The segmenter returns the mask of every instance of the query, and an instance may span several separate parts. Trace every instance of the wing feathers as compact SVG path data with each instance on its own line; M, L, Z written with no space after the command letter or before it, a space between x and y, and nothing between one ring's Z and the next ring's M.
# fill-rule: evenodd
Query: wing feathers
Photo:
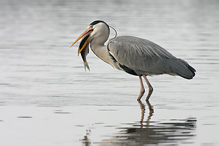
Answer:
M114 39L109 41L109 49L111 53L118 62L123 65L135 71L136 73L141 74L160 74L169 71L165 69L165 63L168 59L175 58L174 56L161 47L150 41L134 37L128 36L121 36L123 37L118 37Z
M188 63L182 60L175 57L170 53L163 48L156 44L150 41L143 39L135 37L129 36L121 36L113 39L109 41L108 48L108 50L115 60L119 63L121 68L124 66L130 70L138 75L142 75L142 74L146 75L161 74L165 73L170 74L176 74L188 79L192 78L195 74L195 69L191 67ZM124 68L122 69L127 72Z

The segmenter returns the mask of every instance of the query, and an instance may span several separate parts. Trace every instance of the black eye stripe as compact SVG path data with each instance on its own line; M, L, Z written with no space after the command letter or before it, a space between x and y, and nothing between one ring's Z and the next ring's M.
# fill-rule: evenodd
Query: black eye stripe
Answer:
M104 23L106 22L99 20L95 20L97 21L93 21L90 25L95 25L101 22Z
M97 21L93 21L93 22L89 24L91 25L95 25L99 23L103 23L107 25L109 27L108 24L105 23L104 21L100 20L95 20Z

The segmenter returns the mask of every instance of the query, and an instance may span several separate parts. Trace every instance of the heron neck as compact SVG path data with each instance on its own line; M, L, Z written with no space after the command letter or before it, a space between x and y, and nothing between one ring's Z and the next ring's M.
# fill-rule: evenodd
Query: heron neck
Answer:
M100 39L99 40L96 38L92 40L90 46L95 55L105 62L109 64L110 64L110 59L109 54L107 48L107 47L108 46L104 45L105 41L103 42L104 41L99 41Z

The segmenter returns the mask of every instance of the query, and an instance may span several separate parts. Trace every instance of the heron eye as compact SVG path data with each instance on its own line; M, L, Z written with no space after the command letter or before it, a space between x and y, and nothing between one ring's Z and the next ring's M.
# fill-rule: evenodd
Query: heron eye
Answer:
M90 25L90 29L93 29L94 28L93 25Z

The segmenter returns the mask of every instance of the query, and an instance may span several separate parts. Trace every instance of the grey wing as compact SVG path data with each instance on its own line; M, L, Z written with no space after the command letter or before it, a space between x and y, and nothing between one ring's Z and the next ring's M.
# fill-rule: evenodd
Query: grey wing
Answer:
M167 51L158 45L150 41L130 36L123 36L115 38L109 41L108 46L109 52L113 57L119 64L122 69L126 71L125 69L130 69L136 73L136 75L140 75L144 74L147 75L158 74L167 73L171 73L171 69L169 65L170 61L170 60L175 59L173 60L177 59L171 54Z

